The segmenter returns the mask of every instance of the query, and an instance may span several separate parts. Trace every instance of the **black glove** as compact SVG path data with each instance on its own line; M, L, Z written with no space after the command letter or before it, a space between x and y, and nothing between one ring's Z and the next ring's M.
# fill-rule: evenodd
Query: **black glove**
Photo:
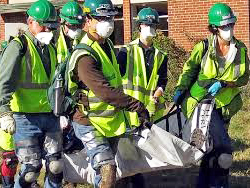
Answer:
M140 122L140 126L145 126L143 127L151 128L152 124L151 125L149 113L147 109L145 109L141 112L138 112L138 117Z

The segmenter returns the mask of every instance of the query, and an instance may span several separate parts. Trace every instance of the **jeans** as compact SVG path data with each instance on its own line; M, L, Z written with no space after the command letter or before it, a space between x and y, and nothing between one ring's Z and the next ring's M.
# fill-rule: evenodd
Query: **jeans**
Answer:
M102 166L103 165L108 164L115 165L115 154L117 150L117 147L119 139L120 138L116 137L108 138L103 136L100 132L96 130L94 126L82 125L79 124L75 122L72 122L73 127L77 138L79 138L82 142L87 150L87 156L89 157L92 168L95 170L94 187L98 188L102 177L101 178L100 170Z
M211 137L213 144L213 149L210 153L206 154L205 155L202 160L200 167L199 175L196 187L199 188L228 188L229 186L228 180L229 174L229 169L224 169L219 166L218 161L218 157L219 157L221 153L225 153L232 154L231 140L229 136L226 128L226 124L229 123L223 121L221 116L218 112L217 110L213 110L209 129L209 133Z
M27 113L20 114L14 114L14 118L16 123L16 131L14 135L14 138L16 146L16 154L21 164L21 169L15 181L14 188L29 187L31 186L29 185L37 179L35 177L27 183L27 181L24 181L24 176L29 172L34 172L38 176L40 172L42 165L42 159L44 158L47 160L56 155L60 157L57 158L60 159L62 149L62 145L61 132L58 119L51 113L37 113L33 114ZM62 186L62 178L56 181L52 180L46 176L45 179L45 188L58 188Z

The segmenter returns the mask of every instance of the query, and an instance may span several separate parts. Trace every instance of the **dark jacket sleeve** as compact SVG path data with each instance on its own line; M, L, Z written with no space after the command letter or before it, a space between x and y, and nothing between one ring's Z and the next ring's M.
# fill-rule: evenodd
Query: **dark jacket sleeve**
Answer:
M165 56L163 61L158 71L159 79L157 85L158 87L162 87L162 88L164 91L167 84L168 79L167 76L167 64L168 60L167 56Z
M122 77L124 76L126 72L127 60L127 51L126 47L122 47L119 51L119 52L117 56L117 63L119 64L120 72L120 73Z
M242 46L240 46L246 49L245 54L245 72L241 77L236 80L235 85L236 87L240 87L246 85L248 83L249 79L250 72L249 67L249 63L250 63L248 55L247 56L248 52L247 47L246 48L245 44L242 43ZM241 48L237 49L240 50L240 49Z
M139 113L145 110L143 103L128 95L124 94L123 90L119 88L117 88L111 87L107 80L105 78L101 70L101 66L90 56L81 56L78 62L77 71L79 81L82 81L88 88L94 92L96 96L105 102L118 108L123 109L128 111L137 112Z
M21 62L22 56L21 49L22 51L22 46L16 41L11 41L10 43L4 52L0 64L1 69L0 74L0 113L4 112L8 112L11 111L10 106L10 102L12 98L12 96L15 91L17 87L20 74Z

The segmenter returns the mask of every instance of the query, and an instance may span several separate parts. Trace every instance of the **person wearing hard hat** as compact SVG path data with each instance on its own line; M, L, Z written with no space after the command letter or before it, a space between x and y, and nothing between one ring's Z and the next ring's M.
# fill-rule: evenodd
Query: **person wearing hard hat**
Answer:
M147 108L149 112L151 117L151 121L153 122L163 116L165 108L165 101L162 96L166 86L167 82L167 57L166 53L156 48L153 44L153 37L156 36L156 28L159 23L159 16L156 10L151 8L144 8L138 13L137 22L140 33L138 38L125 47L121 48L117 56L117 61L119 65L123 83L124 92L129 95L139 100L144 103ZM134 126L138 126L140 124L136 113L129 112L127 115L130 125Z
M153 44L153 39L156 35L157 24L159 24L159 17L158 13L155 9L149 8L143 8L138 14L137 19L137 23L139 31L139 37L135 40L125 47L121 48L117 56L117 61L119 64L123 84L124 92L129 95L139 100L144 103L150 113L150 117L152 122L162 117L166 108L165 107L165 101L163 97L162 98L167 82L167 57L166 53L156 48ZM137 113L131 112L126 112L126 117L129 122L130 126L139 126L140 124ZM139 185L143 188L143 176L140 174L131 177L133 183L135 187Z
M61 25L60 29L58 31L58 35L56 32L55 37L58 38L54 40L56 40L57 55L58 63L64 62L66 58L72 50L73 46L77 45L80 41L84 33L82 29L84 20L84 17L83 12L81 7L77 2L73 1L65 4L60 11Z
M149 121L149 116L148 112L142 103L134 98L123 93L122 87L122 81L112 43L109 37L112 33L114 29L114 17L117 13L114 9L112 2L109 0L86 0L83 5L84 11L86 15L86 21L85 26L87 33L79 43L87 45L93 49L92 52L82 49L78 49L73 52L69 62L68 85L70 93L77 98L74 114L71 117L76 136L82 141L85 147L92 166L95 171L94 183L94 187L113 187L116 181L116 168L115 157L119 136L125 133L126 129L125 119L123 109L129 111L133 111L140 114L141 123L144 125Z
M0 71L0 121L1 129L7 133L14 134L14 138L16 150L16 154L21 164L21 169L15 181L14 187L19 188L30 187L33 182L38 178L42 165L42 158L45 157L46 161L46 168L45 187L61 187L63 166L61 158L62 144L60 128L58 120L52 113L47 97L47 89L53 77L57 63L56 56L56 51L54 47L50 42L53 36L52 30L58 27L56 11L54 6L48 0L40 0L33 3L27 11L27 18L28 30L23 34L15 38L10 42L3 55L1 61L1 66L5 68Z
M66 61L73 49L80 41L84 34L84 31L82 30L84 21L84 17L82 8L78 3L74 1L70 1L64 5L60 11L61 25L60 27L54 34L55 45L57 50L57 57L58 63L67 63L64 61ZM69 119L64 116L60 116L60 125L62 129L67 129L65 128L69 126Z
M194 48L189 58L184 65L183 72L180 76L176 88L175 94L173 98L174 102L182 105L182 111L187 118L191 117L194 110L198 103L205 97L209 95L215 99L215 108L212 113L209 132L212 137L213 145L213 150L204 156L201 164L197 187L201 188L212 187L221 187L225 188L229 187L228 179L229 173L229 169L232 163L232 150L229 136L227 130L230 120L240 109L243 103L241 97L239 87L246 85L249 79L249 59L247 53L247 48L243 42L235 38L234 33L234 27L237 19L232 10L229 6L223 3L216 3L211 8L208 15L209 19L209 24L208 28L212 35L207 40L207 49L205 40L198 43ZM224 130L225 134L222 136L223 143L218 143L216 137L219 134L218 129Z

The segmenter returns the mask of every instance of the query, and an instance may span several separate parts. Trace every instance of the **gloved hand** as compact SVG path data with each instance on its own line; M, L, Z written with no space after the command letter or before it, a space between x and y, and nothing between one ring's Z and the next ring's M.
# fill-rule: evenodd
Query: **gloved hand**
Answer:
M156 91L155 91L153 96L155 104L156 103L160 102L159 101L159 97L161 97L162 96L164 91L163 91L162 87L158 87Z
M2 130L8 133L13 134L14 134L16 127L15 121L13 117L13 114L11 113L4 113L0 115L0 125Z
M144 126L148 128L152 127L151 126L150 120L150 116L148 110L146 109L145 108L142 112L138 113L138 117L140 122L140 126Z
M215 96L219 91L222 87L226 87L226 83L218 81L217 81L209 87L208 92L210 94L212 95L210 96Z
M176 90L174 96L173 95L173 100L176 105L180 105L184 98L185 91L181 90Z
M64 116L60 116L60 126L61 130L67 129L68 125L69 127L69 122L68 118Z

